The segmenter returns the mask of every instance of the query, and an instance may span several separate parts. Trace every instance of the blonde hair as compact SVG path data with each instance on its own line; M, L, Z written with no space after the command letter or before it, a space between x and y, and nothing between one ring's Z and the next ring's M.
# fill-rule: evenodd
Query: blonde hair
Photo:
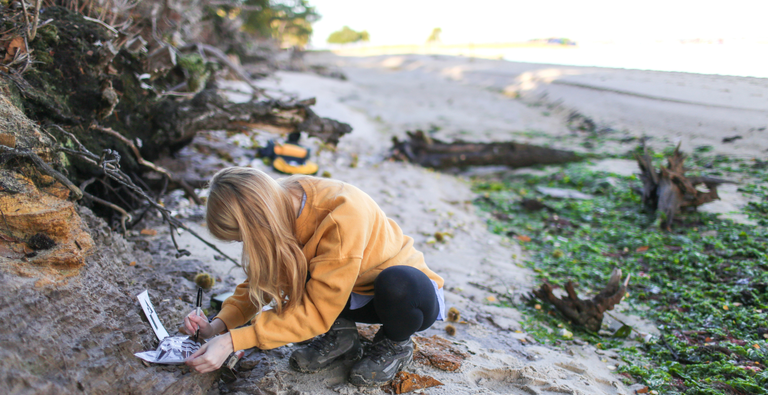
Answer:
M275 301L277 313L295 306L303 297L307 274L307 263L299 242L293 232L296 216L292 195L301 197L302 189L298 179L302 176L294 176L276 181L260 170L241 167L230 167L217 172L210 182L210 191L207 203L206 223L211 234L222 241L243 241L243 268L249 281L249 297L259 311L271 301Z

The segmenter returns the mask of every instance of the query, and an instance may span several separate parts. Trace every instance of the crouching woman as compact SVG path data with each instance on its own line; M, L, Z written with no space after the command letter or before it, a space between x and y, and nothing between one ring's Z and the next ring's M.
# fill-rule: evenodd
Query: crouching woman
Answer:
M223 304L221 311L211 322L192 314L185 318L186 330L191 333L198 329L203 339L215 336L188 359L187 364L202 373L218 369L231 352L254 347L269 349L314 338L309 344L294 351L288 361L293 369L310 373L322 370L338 359L360 359L349 372L349 382L358 385L380 385L390 380L412 360L413 350L412 335L429 327L438 319L444 319L443 279L428 268L421 253L414 248L412 238L403 234L399 226L385 214L369 196L354 186L339 181L305 176L295 176L275 181L268 175L256 169L232 167L220 171L211 179L206 218L209 231L218 239L243 242L243 263L247 278ZM382 324L370 347L363 349L355 322Z

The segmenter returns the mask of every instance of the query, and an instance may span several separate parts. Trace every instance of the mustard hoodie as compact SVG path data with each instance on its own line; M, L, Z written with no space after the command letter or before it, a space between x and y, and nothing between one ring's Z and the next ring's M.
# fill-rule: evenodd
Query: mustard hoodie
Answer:
M307 260L310 275L303 298L296 307L278 314L273 309L258 314L248 295L248 281L238 285L233 295L224 302L218 316L230 330L235 351L250 348L271 349L290 343L303 341L328 331L345 306L351 293L372 295L374 280L380 272L389 267L399 265L412 266L422 271L442 288L444 280L429 269L425 263L423 255L413 247L413 238L404 235L399 226L384 213L371 197L356 187L339 181L309 177L299 180L307 197L305 205L296 222L294 232L302 246L302 250ZM252 320L252 325L236 328Z

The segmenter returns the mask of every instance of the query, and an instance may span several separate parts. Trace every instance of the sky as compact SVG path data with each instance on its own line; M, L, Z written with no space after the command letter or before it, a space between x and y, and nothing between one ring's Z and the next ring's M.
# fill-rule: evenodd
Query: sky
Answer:
M379 45L424 43L434 27L440 27L442 41L447 44L527 41L536 38L563 37L580 42L650 42L662 40L697 39L741 39L768 41L768 29L765 22L768 17L768 0L645 0L641 1L609 0L478 0L472 1L438 0L310 0L322 17L314 26L312 46L325 47L328 34L346 25L356 30L367 30L371 37L371 44Z

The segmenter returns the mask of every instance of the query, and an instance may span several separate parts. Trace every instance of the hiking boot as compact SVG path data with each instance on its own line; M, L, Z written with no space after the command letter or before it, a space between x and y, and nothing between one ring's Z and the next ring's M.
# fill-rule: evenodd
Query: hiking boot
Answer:
M313 339L306 347L294 351L289 359L289 363L292 368L300 372L311 373L319 371L328 367L335 361L342 358L346 359L355 360L361 358L363 354L363 350L355 322L338 317L328 332Z
M350 372L349 381L353 384L360 386L375 386L382 385L392 380L398 372L402 370L409 365L413 358L414 345L410 338L404 341L394 341L389 339L384 336L383 329L380 329L374 338L373 343L367 351L362 360L355 364Z

